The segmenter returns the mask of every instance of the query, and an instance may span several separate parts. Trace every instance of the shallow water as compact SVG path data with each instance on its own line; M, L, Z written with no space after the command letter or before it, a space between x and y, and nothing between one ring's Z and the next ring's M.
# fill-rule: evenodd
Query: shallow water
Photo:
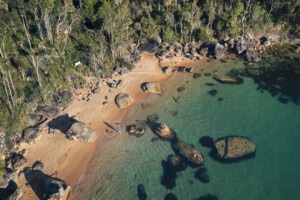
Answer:
M110 138L106 138L100 145L99 150L92 162L90 168L96 169L95 173L88 175L83 179L84 183L78 188L82 192L74 199L138 199L137 192L137 185L143 184L149 199L164 199L165 195L171 192L176 195L178 199L195 199L208 193L216 195L221 199L298 199L300 192L299 188L300 182L300 155L298 157L300 136L300 106L290 101L286 103L278 100L280 93L276 96L272 96L268 89L258 89L258 84L251 78L244 78L244 83L240 85L228 85L219 83L212 79L212 75L224 75L232 68L245 67L241 61L228 58L225 63L218 60L200 64L195 64L195 70L201 73L201 77L193 79L192 74L182 73L177 73L163 84L164 94L160 95L151 94L144 100L131 107L125 119L122 123L122 133ZM135 137L127 134L125 130L126 125L135 123L135 120L145 120L149 114L157 114L160 122L164 122L174 130L180 139L195 146L204 156L204 167L207 168L210 179L209 183L202 183L194 177L196 169L188 167L185 171L177 172L176 187L171 190L160 184L163 173L162 160L166 160L173 151L168 141L156 140L156 137L148 127L143 137ZM209 157L210 149L201 145L198 140L203 136L209 136L216 139L229 135L235 135L247 137L256 144L257 150L255 157L238 162L223 164ZM293 65L298 63L287 63L287 60L273 58L274 62L260 62L259 66L275 65L277 63ZM185 90L179 93L176 88L185 86ZM215 95L207 94L212 90L218 91ZM177 104L173 97L178 98Z

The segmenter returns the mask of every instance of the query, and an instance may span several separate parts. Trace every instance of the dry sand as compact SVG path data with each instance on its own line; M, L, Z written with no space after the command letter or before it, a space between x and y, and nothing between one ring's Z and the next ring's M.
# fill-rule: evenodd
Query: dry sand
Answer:
M72 104L62 112L80 121L85 122L89 128L95 129L99 137L95 142L88 143L77 141L71 141L66 138L64 134L57 130L54 134L49 134L47 126L45 125L39 138L34 144L23 144L20 149L28 149L28 153L26 157L28 161L25 167L30 167L35 161L39 160L44 163L44 173L50 175L56 172L58 178L67 182L71 187L80 181L80 177L86 170L89 161L92 157L94 152L101 140L107 135L106 130L110 129L104 122L108 123L115 126L117 122L121 122L126 113L127 109L120 109L114 104L114 99L117 94L122 92L129 93L132 97L134 102L142 99L146 97L147 93L143 92L140 87L141 83L146 82L154 82L163 81L170 77L172 73L167 74L163 74L161 68L165 66L189 66L195 62L181 57L176 57L167 60L159 61L154 55L143 53L141 56L141 61L136 64L134 69L130 73L120 76L115 76L110 79L103 79L89 78L89 81L94 82L99 81L101 85L99 93L95 94L91 94L87 89L76 90ZM22 174L17 181L24 191L23 200L33 200L38 198L30 187L25 186L26 180ZM110 82L114 80L123 80L122 86L117 88L109 88L106 81ZM103 105L104 100L108 102L106 105Z

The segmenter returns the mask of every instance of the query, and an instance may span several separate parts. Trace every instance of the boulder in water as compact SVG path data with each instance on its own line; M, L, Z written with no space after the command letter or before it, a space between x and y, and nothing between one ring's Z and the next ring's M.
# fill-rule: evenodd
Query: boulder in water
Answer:
M203 157L202 155L197 149L190 145L182 141L178 140L177 140L172 143L172 147L175 151L176 152L180 155L184 157L193 165L199 165L203 164Z
M174 132L165 124L163 123L164 124L159 124L159 123L155 126L154 127L154 132L159 136L164 139L171 140L172 140L176 137Z
M256 146L248 139L244 137L233 136L229 136L216 141L214 145L216 152L216 156L221 159L223 159L227 161L233 160L255 153L256 149Z

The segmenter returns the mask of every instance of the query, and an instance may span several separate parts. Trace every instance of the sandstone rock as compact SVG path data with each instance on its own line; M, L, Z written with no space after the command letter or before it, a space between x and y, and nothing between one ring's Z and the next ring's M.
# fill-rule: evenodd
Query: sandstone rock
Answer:
M172 140L176 137L174 132L165 124L157 124L154 128L154 132L159 136L164 139L171 140Z
M155 94L162 94L163 92L161 86L161 84L157 82L147 82L142 84L142 89L147 92Z
M66 135L68 139L78 140L86 142L92 142L97 139L98 136L97 135L95 130L88 128L87 128L85 123L81 122L76 122L72 124L70 128L67 132Z
M70 91L63 91L65 92L60 92L52 96L51 104L54 106L58 106L66 108L67 107L72 103L73 99L73 93Z
M48 105L44 105L42 106L37 106L37 112L42 115L48 118L53 118L59 115L60 111L55 107L53 107Z
M118 94L115 98L115 102L117 106L121 109L127 108L127 107L131 105L133 100L131 96L129 94L125 93L122 93Z
M49 177L49 178L44 179L41 186L42 186L42 190L44 194L45 199L61 200L66 199L69 195L71 188L70 186L63 181L58 179Z
M219 140L214 143L215 149L216 149L218 158L224 159L227 160L231 160L239 158L255 152L256 148L254 144L248 139L243 137L233 137L229 136L231 137L226 137Z
M34 143L40 134L39 130L35 128L28 128L24 129L22 134L22 138L26 143L30 144Z
M203 163L203 157L201 153L196 149L192 146L182 141L178 140L172 143L172 148L180 155L184 157L190 162L195 165L199 165Z

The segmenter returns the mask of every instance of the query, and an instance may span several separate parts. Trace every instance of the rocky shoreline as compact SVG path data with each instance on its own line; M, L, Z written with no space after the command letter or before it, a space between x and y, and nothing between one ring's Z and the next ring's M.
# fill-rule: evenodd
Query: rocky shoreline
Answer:
M49 193L46 188L40 188L36 189L43 195L49 197L57 196L59 200L65 198L69 195L70 187L67 183L50 175L43 173L41 164L31 166L30 168L22 169L26 162L26 149L19 148L23 143L32 144L38 141L41 131L46 129L49 134L59 131L66 135L67 139L84 141L85 142L92 142L96 140L98 136L95 130L87 127L86 123L77 120L63 113L66 108L71 104L74 97L72 92L68 91L59 95L52 99L51 104L37 106L34 113L30 113L31 125L21 132L16 132L10 135L9 142L5 142L4 136L0 135L0 156L4 157L6 171L0 183L1 192L9 198L20 199L22 195L22 189L17 185L16 180L19 176L26 176L33 177L33 174L43 174L40 185L37 186L56 184L53 188L59 188L55 191L53 190ZM281 41L275 40L269 37L263 37L258 40L249 37L217 42L190 44L181 45L181 44L172 45L168 44L160 44L161 48L155 54L159 61L167 60L176 57L183 57L195 61L203 59L203 57L207 57L211 59L220 59L229 53L234 53L243 58L250 63L255 62L259 62L262 58L267 57L269 53L279 48L278 45ZM166 125L158 123L151 127L156 134L160 137L170 141L175 152L178 157L174 156L170 158L169 164L165 164L167 170L171 167L182 166L185 164L180 164L182 159L197 165L203 164L203 159L201 154L191 146L177 139L176 134ZM133 103L133 97L126 93L119 93L114 100L115 104L121 109L125 109ZM91 94L98 93L101 86L100 81L94 82L84 82L82 87L87 87L89 91L86 96L82 96L82 100L88 101ZM163 92L158 82L145 82L140 86L143 91L158 94L162 94ZM185 66L176 65L172 67L163 66L161 73L167 74L175 71L182 72L193 73L193 69ZM239 78L246 73L255 76L262 74L260 70L249 67L246 71L232 72L231 74L233 78ZM131 134L140 135L144 133L145 126L131 126L129 130ZM112 81L107 81L108 87L113 88L121 87L122 82L120 80ZM300 52L300 44L291 45L292 50L296 52ZM33 188L38 187L33 185L30 180L28 183ZM107 99L104 99L103 105L107 104ZM206 170L202 170L198 175L203 173ZM194 77L198 77L195 72ZM184 87L179 90L183 91ZM66 191L62 194L59 192Z

